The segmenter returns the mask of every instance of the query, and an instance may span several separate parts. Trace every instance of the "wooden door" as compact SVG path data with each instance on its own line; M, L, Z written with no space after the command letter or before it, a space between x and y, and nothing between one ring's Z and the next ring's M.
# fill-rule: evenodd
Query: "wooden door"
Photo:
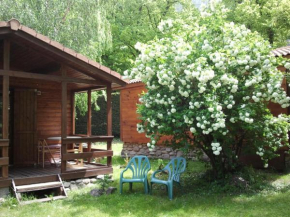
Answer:
M36 115L37 101L36 94L35 90L27 89L23 90L23 89L16 90L14 92L14 132L13 157L14 165L29 165L33 164L37 162L37 140L36 119Z

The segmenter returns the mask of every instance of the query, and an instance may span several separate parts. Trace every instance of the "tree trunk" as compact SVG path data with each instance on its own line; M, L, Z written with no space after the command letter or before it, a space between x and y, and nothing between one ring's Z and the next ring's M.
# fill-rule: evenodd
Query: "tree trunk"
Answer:
M272 28L268 28L267 32L268 34L268 39L271 45L273 45L274 41L274 32Z

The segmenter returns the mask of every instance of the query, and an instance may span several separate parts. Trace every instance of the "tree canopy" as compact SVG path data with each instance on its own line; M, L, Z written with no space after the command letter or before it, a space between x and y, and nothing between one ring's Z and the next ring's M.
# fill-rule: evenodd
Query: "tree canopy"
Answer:
M1 0L0 15L0 20L9 20L12 18L16 18L23 24L49 37L54 40L59 42L66 46L95 60L100 61L101 55L112 47L112 38L110 24L106 18L106 12L103 7L98 1L92 0L80 1L82 0L67 0L69 1L53 0L48 1L46 0Z
M223 0L224 4L230 9L228 16L228 19L237 23L244 24L245 26L253 31L257 31L258 32L275 47L282 46L286 45L286 40L290 38L290 4L289 0Z
M134 47L137 42L146 42L158 37L160 33L158 29L158 25L162 21L170 18L185 17L193 14L197 14L197 10L190 1L184 0L160 0L156 1L146 0L114 0L112 1L104 1L104 8L106 8L107 14L106 12L107 18L111 25L113 38L113 49L102 56L103 64L107 65L116 71L122 74L127 69L132 68L135 58L139 55L139 51Z

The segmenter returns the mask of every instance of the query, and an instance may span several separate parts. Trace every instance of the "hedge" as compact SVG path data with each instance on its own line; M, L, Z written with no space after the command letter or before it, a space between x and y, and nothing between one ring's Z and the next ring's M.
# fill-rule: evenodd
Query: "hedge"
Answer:
M97 101L98 105L99 105L100 109L99 111L94 111L96 110L92 109L92 135L106 135L107 123L106 124L107 112L106 114L107 108L107 102L106 102L104 97L99 97ZM120 137L120 94L115 92L112 96L112 132L115 137ZM83 116L81 116L77 108L76 111L76 134L86 134L87 132L87 113Z

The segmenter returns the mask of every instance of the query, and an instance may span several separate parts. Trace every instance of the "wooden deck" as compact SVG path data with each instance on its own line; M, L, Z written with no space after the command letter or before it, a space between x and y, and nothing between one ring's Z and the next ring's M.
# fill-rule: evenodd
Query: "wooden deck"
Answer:
M39 166L37 167L9 167L9 179L0 179L0 187L7 187L11 186L12 178L16 182L20 183L24 185L25 184L40 183L45 180L54 180L59 173L64 181L65 180L76 179L80 178L91 177L99 175L108 174L113 172L113 168L106 165L101 165L85 164L82 166L76 165L72 165L68 166L66 173L61 173L61 168L54 165L47 165L43 168Z
M60 174L60 168L56 168L55 166L45 166L44 168L40 167L35 167L37 168L31 167L11 167L9 171L9 178L13 179L22 178L34 177L51 175L55 175Z

